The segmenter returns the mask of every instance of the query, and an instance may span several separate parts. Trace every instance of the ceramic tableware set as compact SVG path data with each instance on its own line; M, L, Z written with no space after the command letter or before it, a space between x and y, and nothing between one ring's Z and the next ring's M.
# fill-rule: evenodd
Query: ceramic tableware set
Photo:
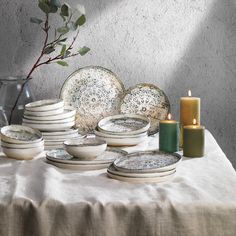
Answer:
M65 108L63 100L57 99L50 99L46 100L42 100L30 103L25 106L23 121L23 125L28 126L32 128L37 129L41 131L45 142L45 149L49 149L62 148L63 146L63 142L68 139L77 138L83 138L84 136L79 134L77 129L72 128L75 123L75 118L76 110L72 108Z
M118 115L115 115L107 117L99 121L97 127L94 132L96 136L99 140L105 140L109 146L118 146L120 147L137 145L147 140L147 132L150 126L150 122L148 118L144 116L135 114L122 114Z
M117 159L108 167L107 172L108 176L115 179L122 181L139 183L146 182L163 182L172 179L176 171L176 167L181 160L181 156L175 153L171 154L172 153L165 153L158 151L143 151L145 152L140 152L129 154L123 157Z
M36 130L26 126L16 125L12 125L10 126L6 126L1 129L1 145L3 153L7 156L11 158L22 160L26 160L31 159L35 157L41 153L44 149L44 141L40 132Z
M116 149L107 148L107 142L94 138L85 138L87 139L75 140L68 140L64 142L64 149L52 150L46 153L47 162L61 168L77 170L95 170L105 168L107 168L116 158L123 157L128 153L124 151Z

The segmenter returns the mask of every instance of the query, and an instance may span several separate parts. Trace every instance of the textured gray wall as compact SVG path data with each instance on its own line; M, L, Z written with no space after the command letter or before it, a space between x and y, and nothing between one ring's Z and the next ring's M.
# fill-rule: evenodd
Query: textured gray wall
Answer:
M53 97L58 96L62 83L70 73L79 67L87 65L100 65L108 68L117 73L127 87L142 82L147 82L156 84L165 91L171 101L173 112L178 119L178 108L179 98L184 95L188 89L192 89L194 95L202 98L202 123L211 131L230 160L236 165L236 124L235 120L236 114L236 1L206 0L147 0L143 1L133 0L84 0L79 2L85 5L87 13L87 24L81 31L78 45L88 45L92 51L84 57L79 57L70 60L70 68L65 68L55 65L41 67L34 75L32 87L37 98ZM0 57L0 75L15 74L23 74L27 72L35 59L42 43L42 33L36 26L29 23L29 16L42 16L36 6L36 1L24 0L1 0L0 43L1 52ZM75 0L67 2L75 4Z

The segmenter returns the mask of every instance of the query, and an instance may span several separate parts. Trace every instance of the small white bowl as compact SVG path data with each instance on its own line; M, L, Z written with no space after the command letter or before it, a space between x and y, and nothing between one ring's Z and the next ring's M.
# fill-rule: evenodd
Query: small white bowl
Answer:
M33 148L40 147L44 146L44 141L45 140L41 139L42 140L36 143L31 143L25 144L19 143L17 144L5 142L2 139L1 143L1 146L4 147L9 148L18 149Z
M102 154L106 149L107 148L107 144L106 141L101 140L94 138L88 138L86 139L78 139L68 140L64 142L64 146L67 152L73 156L81 159L82 160L91 160L95 159L98 155Z
M63 108L64 106L64 101L59 99L49 99L45 100L40 100L35 102L29 103L25 105L25 109L29 111L34 111L39 112L44 111L55 110L53 109Z
M11 148L3 147L2 145L2 150L3 152L7 157L16 159L21 160L28 160L32 159L44 151L44 146L33 148L20 149L15 148Z
M42 134L39 131L26 126L18 125L11 125L7 126L2 127L0 132L1 134L1 139L2 141L15 144L20 143L24 144L35 143L40 142L42 138Z
M34 116L35 118L38 117L52 116L53 115L63 114L64 110L64 109L62 106L61 108L53 109L54 110L42 111L31 111L25 110L24 112L24 116Z

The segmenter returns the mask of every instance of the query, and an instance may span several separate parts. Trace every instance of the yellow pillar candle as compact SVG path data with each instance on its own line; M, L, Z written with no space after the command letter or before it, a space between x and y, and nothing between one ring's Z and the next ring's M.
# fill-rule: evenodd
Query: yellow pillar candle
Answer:
M193 119L193 123L192 125L184 126L183 129L183 155L187 157L200 157L204 156L205 137L204 133L205 129L204 126L197 125L196 119Z
M200 125L200 98L191 96L191 90L189 90L188 93L188 97L181 97L180 102L180 123L181 127L180 138L180 145L182 148L183 144L183 127L188 125L192 125L193 118L194 119L196 119L197 125Z

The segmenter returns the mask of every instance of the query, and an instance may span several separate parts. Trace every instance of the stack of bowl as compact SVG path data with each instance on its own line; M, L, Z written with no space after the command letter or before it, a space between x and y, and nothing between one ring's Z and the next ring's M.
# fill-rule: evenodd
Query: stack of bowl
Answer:
M7 156L11 158L22 160L26 160L34 158L36 156L42 152L43 152L44 148L44 141L40 132L29 127L18 125L9 125L11 126L6 126L1 129L1 145L3 153Z
M75 124L75 118L76 110L71 108L65 108L63 100L57 99L49 99L47 100L42 100L30 103L25 106L25 108L23 120L23 124L32 128L39 129L42 133L43 137L45 141L45 149L63 148L63 142L68 139L80 137L78 130L73 128Z
M150 122L147 117L135 114L122 114L118 115L115 115L107 117L103 119L99 122L95 131L96 138L106 141L109 146L133 146L143 142L147 140L147 132L150 126Z

